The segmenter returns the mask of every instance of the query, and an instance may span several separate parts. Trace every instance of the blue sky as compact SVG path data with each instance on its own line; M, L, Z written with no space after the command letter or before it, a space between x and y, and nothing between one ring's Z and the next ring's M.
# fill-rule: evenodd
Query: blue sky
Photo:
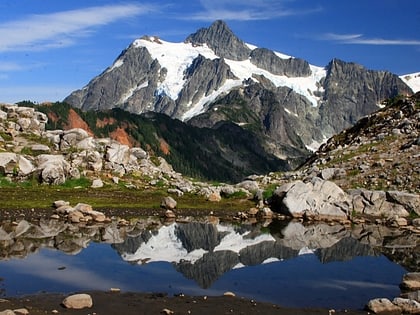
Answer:
M135 39L145 35L156 35L167 41L180 42L199 28L208 26L215 20L224 19L236 35L248 43L267 48L307 60L316 66L325 66L333 58L359 63L369 69L390 71L399 75L420 71L420 0L355 0L351 1L313 0L158 0L112 0L1 0L0 5L0 102L15 102L23 100L42 101L60 101L74 90L82 87L112 64L121 51Z

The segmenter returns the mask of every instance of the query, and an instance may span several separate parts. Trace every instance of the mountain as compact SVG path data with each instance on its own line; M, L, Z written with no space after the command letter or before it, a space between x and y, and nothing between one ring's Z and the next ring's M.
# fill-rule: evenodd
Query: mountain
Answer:
M312 66L306 61L263 48L259 48L246 43L237 37L223 21L216 21L210 27L201 29L187 37L182 43L171 43L154 36L145 36L136 40L120 54L113 64L102 73L90 81L85 87L70 94L64 101L84 111L100 111L118 108L137 114L157 112L199 128L218 129L227 122L236 125L238 134L260 144L264 154L273 155L285 165L282 170L293 169L308 157L310 152L331 136L353 125L358 119L379 109L382 101L400 94L411 95L414 91L399 77L389 72L369 70L360 65L335 59L325 67Z

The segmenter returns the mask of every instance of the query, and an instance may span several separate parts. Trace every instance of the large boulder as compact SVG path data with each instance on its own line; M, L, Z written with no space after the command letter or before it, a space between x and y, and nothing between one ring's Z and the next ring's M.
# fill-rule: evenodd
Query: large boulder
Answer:
M84 129L78 128L74 128L69 130L64 131L61 140L60 145L60 149L63 150L70 149L68 148L74 147L81 141L89 137L89 135Z
M161 207L168 210L172 210L176 208L177 204L177 203L172 197L168 196L167 196L163 198L161 202Z
M382 191L371 191L362 189L349 190L352 200L352 207L354 212L357 213L379 217L391 217L395 216L402 217L408 217L409 213L402 204L394 202L396 200L389 197L389 193ZM398 194L394 193L392 194L397 198ZM402 196L400 199L403 200Z
M315 176L310 182L296 181L284 184L275 190L272 197L272 210L284 214L294 217L306 217L320 219L325 219L342 220L347 218L349 207L348 195L342 189L332 182L323 180Z
M106 147L106 160L113 163L118 164L123 164L123 165L127 164L130 160L130 150L129 146L115 142Z
M407 211L417 213L415 214L420 215L420 195L416 194L412 194L404 192L396 191L388 191L387 194L387 199L395 203L403 206Z
M401 308L392 303L389 299L385 298L377 298L369 301L367 305L367 309L375 313L376 314L401 314Z
M42 154L37 157L38 170L40 170L42 182L55 185L64 183L67 175L70 169L70 165L65 159L64 155L54 155Z
M7 175L21 175L26 176L33 172L35 168L31 161L21 155L9 152L2 152L0 155L0 174Z

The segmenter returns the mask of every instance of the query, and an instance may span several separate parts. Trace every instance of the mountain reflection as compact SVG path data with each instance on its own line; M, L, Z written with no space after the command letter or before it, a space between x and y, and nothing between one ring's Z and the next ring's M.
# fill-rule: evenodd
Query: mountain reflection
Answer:
M192 279L203 288L208 288L223 274L235 268L262 264L267 261L291 259L306 253L314 253L323 262L337 261L350 259L356 256L372 256L376 254L371 246L362 243L351 237L351 231L340 225L330 225L321 223L316 225L306 226L298 222L290 222L278 232L269 232L260 225L243 225L239 226L231 225L200 223L174 223L169 226L162 227L153 233L143 234L127 238L121 243L112 245L125 261L142 263L156 261L165 261L173 263L176 269L187 278Z
M131 264L144 264L152 262L170 262L174 268L185 277L193 280L202 288L209 288L220 277L231 270L248 266L254 266L270 262L288 260L309 253L314 255L322 263L350 260L357 256L375 256L385 253L390 258L396 257L402 264L406 261L416 261L419 256L419 236L414 234L377 225L358 226L351 228L337 224L320 223L308 225L295 221L288 222L276 221L268 225L260 223L250 224L242 224L195 222L166 224L158 218L132 219L129 225L120 226L117 221L106 224L92 225L76 225L57 220L41 219L37 224L23 220L16 222L4 222L0 227L0 259L24 258L42 248L53 248L72 255L78 254L92 242L109 243L123 260ZM409 271L419 267L405 266Z

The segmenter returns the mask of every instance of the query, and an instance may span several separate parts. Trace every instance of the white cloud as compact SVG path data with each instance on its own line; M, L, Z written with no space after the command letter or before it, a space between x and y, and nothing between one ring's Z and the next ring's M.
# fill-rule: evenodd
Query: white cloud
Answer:
M20 71L23 70L23 68L20 64L12 62L0 62L0 72Z
M125 4L127 5L115 5L101 6L39 15L32 15L15 21L0 23L0 52L9 51L34 50L42 50L50 48L65 47L74 44L75 39L82 36L88 36L93 30L96 27L114 22L118 20L148 13L156 9L150 5Z
M371 38L367 38L362 35L364 34L342 34L328 33L321 36L321 40L329 40L336 41L343 44L348 44L371 45L398 45L403 46L407 45L415 46L420 45L420 40L395 39Z
M230 0L201 0L200 2L204 10L188 16L189 19L204 21L225 20L247 21L254 20L268 20L281 17L306 14L317 12L321 10L320 8L315 8L304 10L299 10L289 9L282 3L286 1L272 0L252 0L248 1Z

